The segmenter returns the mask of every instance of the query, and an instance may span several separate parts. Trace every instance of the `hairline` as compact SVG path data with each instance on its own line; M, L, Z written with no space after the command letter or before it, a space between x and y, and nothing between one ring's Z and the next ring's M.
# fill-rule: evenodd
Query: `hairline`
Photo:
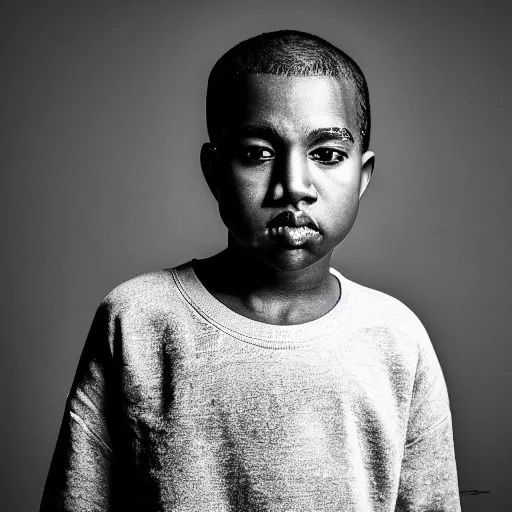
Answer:
M235 72L231 71L224 73L224 77L229 79L232 82L238 79L243 79L244 77L257 76L273 76L287 78L331 78L337 82L342 83L347 86L349 90L354 96L353 103L356 103L356 110L355 115L358 128L356 132L361 152L363 152L364 136L361 130L362 126L359 103L360 99L356 84L354 80L341 73L327 73L323 72L313 73L283 73L263 71L253 71ZM212 126L212 123L208 123L208 131L211 141L215 142L222 132L222 124L217 118L216 126Z
M262 34L253 37L239 43L223 54L213 67L208 78L207 97L207 127L211 140L215 139L222 124L222 104L231 97L226 90L238 79L248 76L319 77L331 77L345 86L354 94L353 102L358 126L357 132L362 152L368 149L371 127L371 117L368 87L364 74L356 62L340 48L315 35L293 30L285 30ZM294 46L293 38L299 47L303 43L312 49L312 57L308 60L292 60L286 63L286 56L279 55L279 45L284 43L279 40L279 32L283 38L291 38L291 46ZM272 45L273 36L276 36L278 58L274 60L271 53L274 49L268 46L267 55L262 58L254 57L253 49L261 44L264 49L267 44ZM315 56L316 53L328 52L325 60ZM265 41L265 35L270 38ZM231 91L236 95L236 90Z

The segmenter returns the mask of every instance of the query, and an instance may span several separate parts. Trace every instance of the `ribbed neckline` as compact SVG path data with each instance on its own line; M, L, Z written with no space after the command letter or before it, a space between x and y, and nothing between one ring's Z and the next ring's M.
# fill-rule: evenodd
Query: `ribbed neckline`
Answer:
M236 338L249 343L263 347L277 349L290 349L304 347L339 328L346 319L343 313L350 293L350 282L334 269L330 267L330 272L338 279L341 290L341 296L337 303L328 313L317 319L306 323L290 325L279 325L269 324L250 319L235 312L211 295L198 278L193 268L193 260L172 269L172 273L178 287L186 300L204 317L219 329Z

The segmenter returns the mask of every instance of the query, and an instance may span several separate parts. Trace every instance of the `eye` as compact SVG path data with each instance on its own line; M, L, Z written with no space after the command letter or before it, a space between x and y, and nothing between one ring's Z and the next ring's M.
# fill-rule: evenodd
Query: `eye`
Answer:
M264 147L254 146L247 147L241 148L240 155L243 160L250 162L257 162L266 161L272 159L274 155L273 151L269 149Z
M332 148L318 148L311 152L310 156L313 160L321 163L327 165L334 165L343 162L348 156L345 152Z

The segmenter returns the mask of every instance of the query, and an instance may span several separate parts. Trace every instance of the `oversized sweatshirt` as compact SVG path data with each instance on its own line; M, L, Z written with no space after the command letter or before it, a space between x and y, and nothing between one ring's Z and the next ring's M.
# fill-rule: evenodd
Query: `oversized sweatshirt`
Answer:
M397 299L354 283L331 268L341 287L341 298L332 310L318 320L296 325L270 325L238 315L209 294L198 279L191 262L175 268L143 274L118 286L101 302L89 332L70 393L42 501L41 511L242 512L324 512L460 511L450 409L445 382L429 337L417 317Z

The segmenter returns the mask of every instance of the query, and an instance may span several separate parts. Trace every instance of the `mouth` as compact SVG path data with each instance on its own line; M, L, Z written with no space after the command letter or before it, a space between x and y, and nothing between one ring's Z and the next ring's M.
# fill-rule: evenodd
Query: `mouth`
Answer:
M272 228L269 232L270 236L276 241L284 242L288 245L294 247L300 247L310 240L321 236L319 232L306 226L296 227L286 226L282 226L277 228Z
M275 216L267 225L269 235L275 241L291 247L299 247L311 240L316 239L322 236L319 226L309 215L302 211L295 212L291 211L284 211Z

